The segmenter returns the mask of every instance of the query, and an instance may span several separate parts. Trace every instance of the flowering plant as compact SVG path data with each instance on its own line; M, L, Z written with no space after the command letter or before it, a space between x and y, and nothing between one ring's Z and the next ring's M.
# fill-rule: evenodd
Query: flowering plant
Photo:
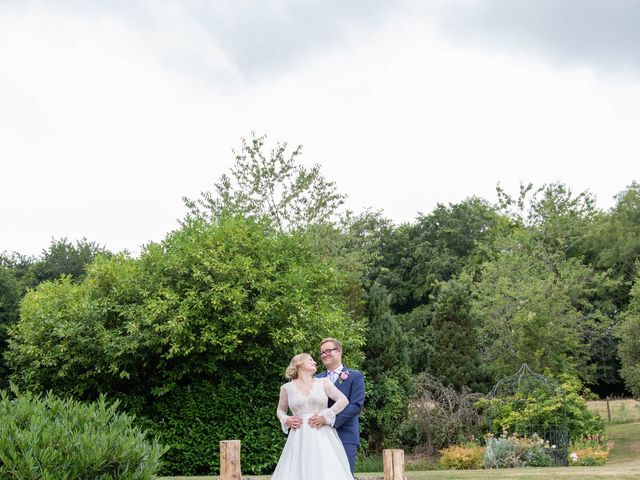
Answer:
M612 441L607 441L603 435L596 434L590 435L583 435L580 440L572 441L569 458L571 465L584 466L603 465L607 461L609 453L614 445Z
M345 381L349 378L349 373L347 370L343 370L339 375L339 383L343 383Z

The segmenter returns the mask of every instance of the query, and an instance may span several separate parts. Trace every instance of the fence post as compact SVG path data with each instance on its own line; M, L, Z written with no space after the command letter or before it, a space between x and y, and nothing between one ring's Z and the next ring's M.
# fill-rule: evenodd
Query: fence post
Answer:
M383 449L383 460L384 480L405 480L404 471L404 450L400 449Z
M611 414L609 401L609 397L607 394L606 399L606 401L608 417L608 423L611 423Z
M226 440L224 441L220 441L220 480L241 480L240 448L241 444L240 440Z

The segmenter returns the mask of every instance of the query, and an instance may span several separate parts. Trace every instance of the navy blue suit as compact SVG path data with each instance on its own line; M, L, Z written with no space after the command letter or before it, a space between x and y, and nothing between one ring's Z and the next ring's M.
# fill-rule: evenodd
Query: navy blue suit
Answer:
M348 376L346 380L337 379L334 384L347 398L349 402L348 406L341 412L336 417L334 425L340 439L344 446L353 474L354 470L357 446L360 442L359 420L359 416L364 404L365 396L364 375L359 370L353 370L343 366L342 373L347 372ZM327 376L327 372L323 372L317 375L318 378L323 378ZM335 402L329 398L328 407L331 407Z

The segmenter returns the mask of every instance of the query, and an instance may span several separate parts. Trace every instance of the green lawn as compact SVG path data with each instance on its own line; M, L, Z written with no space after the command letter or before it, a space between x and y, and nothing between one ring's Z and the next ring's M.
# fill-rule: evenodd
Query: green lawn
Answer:
M640 422L623 424L614 424L607 427L607 436L616 443L605 466L595 467L532 468L495 470L450 471L436 471L406 472L407 480L413 480L422 479L426 480L437 479L443 480L482 479L517 479L521 480L536 479L578 479L582 480L613 479L640 479ZM161 480L217 480L218 477L165 477ZM357 474L357 478L382 478L382 473L369 473L367 474ZM268 480L269 476L251 476L246 478Z

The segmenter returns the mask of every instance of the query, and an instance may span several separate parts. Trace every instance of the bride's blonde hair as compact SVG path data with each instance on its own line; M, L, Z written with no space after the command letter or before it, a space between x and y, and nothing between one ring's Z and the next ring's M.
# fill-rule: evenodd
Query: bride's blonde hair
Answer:
M305 360L312 357L307 353L302 353L294 356L291 360L285 371L285 378L290 380L297 379L298 375L298 371L299 367L303 364Z

